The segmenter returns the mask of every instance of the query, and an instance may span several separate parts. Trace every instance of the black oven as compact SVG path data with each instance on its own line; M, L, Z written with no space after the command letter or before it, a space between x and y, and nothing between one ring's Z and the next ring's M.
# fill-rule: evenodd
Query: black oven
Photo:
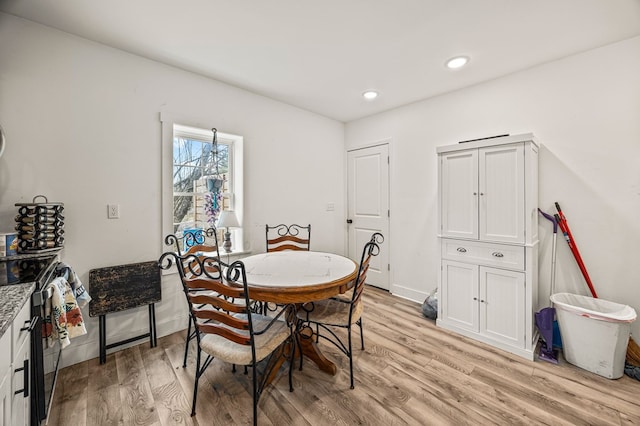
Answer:
M18 255L2 261L7 272L7 279L3 280L2 285L8 285L30 283L35 283L35 289L31 296L31 312L32 324L36 322L31 333L30 380L31 418L30 425L39 426L47 417L54 391L61 351L61 344L55 340L52 345L47 338L46 326L50 325L52 321L44 321L46 304L51 303L50 299L52 293L49 284L56 276L56 267L58 263L57 254L43 254L39 255Z
M36 289L32 296L32 317L38 316L38 324L32 336L32 386L33 391L31 403L31 425L40 425L43 420L47 418L53 397L62 347L58 339L50 339L46 336L52 332L48 328L52 323L51 319L45 321L46 315L50 316L52 291L49 285L56 276L57 256L37 260L42 262L37 265L31 265L38 273L36 283ZM49 304L48 314L45 313L45 307Z

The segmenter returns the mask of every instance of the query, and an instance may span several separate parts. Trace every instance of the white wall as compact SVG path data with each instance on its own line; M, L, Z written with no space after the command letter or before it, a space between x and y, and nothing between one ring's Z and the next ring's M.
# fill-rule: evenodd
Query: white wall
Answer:
M0 162L0 231L13 229L17 202L30 202L35 195L44 194L49 200L65 204L65 247L60 257L73 266L89 289L88 274L92 268L158 259L161 252L161 124L159 118L161 110L188 118L223 132L245 136L245 211L246 239L255 251L264 251L264 223L292 222L313 225L312 243L313 249L343 253L345 240L344 209L344 124L215 81L0 13L0 122L6 132L7 148ZM157 307L158 333L162 335L186 327L186 306L177 281L174 277L163 281L163 301ZM142 307L133 313L115 314L107 319L108 341L119 340L146 332L147 310ZM83 310L90 334L74 340L65 353L64 364L98 356L98 322ZM121 219L107 220L107 203L120 203ZM325 212L326 202L335 202L335 211Z
M436 287L439 263L437 243L437 167L435 147L469 139L507 133L514 134L533 132L543 145L540 153L539 206L549 213L555 212L554 202L558 201L561 205L598 294L602 298L631 305L640 313L640 279L635 268L640 258L640 165L640 36L455 92L346 124L346 147L354 147L385 138L393 139L391 166L391 232L392 292L411 298L417 292L424 297ZM556 290L588 294L587 288L566 243L559 237L558 242ZM541 218L540 301L548 301L551 255L551 223ZM636 341L640 341L640 320L632 328Z

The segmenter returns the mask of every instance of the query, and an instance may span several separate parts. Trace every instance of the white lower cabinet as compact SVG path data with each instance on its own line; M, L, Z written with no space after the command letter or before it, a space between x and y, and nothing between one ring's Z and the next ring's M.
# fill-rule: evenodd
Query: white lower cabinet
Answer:
M440 322L461 329L480 334L494 340L504 342L524 349L525 339L525 331L524 296L525 280L524 273L452 261L443 260L442 265L442 293L440 299L442 306L442 315Z
M9 371L7 373L0 381L0 425L5 426L11 426L11 411L10 407L11 401L11 383Z
M30 418L30 391L29 387L30 383L30 359L30 341L26 340L22 344L17 353L15 353L13 365L13 390L12 394L13 400L11 410L11 414L12 420L11 424L16 426L29 424Z
M525 344L525 273L480 266L479 318L480 328L479 332L495 341L502 342L514 347L524 348Z
M4 349L11 347L11 328L0 338L0 348L4 348L0 352L0 426L11 426L11 420L12 387L11 382L12 375L11 366L11 352Z
M526 269L525 257L532 259L538 258L536 248L524 248L513 246L443 239L440 280L438 325L533 360L533 326L530 311L534 302L530 283L533 278L527 274L525 269L531 270L538 265L534 262Z
M461 329L468 330L475 333L479 332L479 266L477 265L445 260L442 265L441 293L439 299L439 303L443 312L438 318L439 322Z
M24 426L30 424L30 397L31 393L30 384L30 352L31 348L30 329L30 304L28 301L16 316L11 325L0 338L0 388L0 426Z

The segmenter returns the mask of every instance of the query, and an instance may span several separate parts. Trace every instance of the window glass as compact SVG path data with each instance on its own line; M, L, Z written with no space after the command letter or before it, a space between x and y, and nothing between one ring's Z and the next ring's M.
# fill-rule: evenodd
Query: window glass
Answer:
M231 226L217 231L218 244L223 245L225 231L229 231L230 238L226 247L230 249L232 254L244 252L243 207L243 137L216 131L215 144L213 129L202 128L188 120L182 121L171 114L160 112L160 119L162 123L163 159L162 171L163 181L162 197L163 225L163 235L175 234L180 244L180 250L184 249L184 233L197 235L198 231L216 227L218 217L223 210L232 210L239 223L239 227ZM164 239L162 249L166 250Z
M183 126L175 126L173 141L173 233L180 235L187 231L195 229L207 229L215 225L221 210L233 208L232 202L233 198L231 190L234 186L232 180L233 173L230 169L230 155L233 146L233 142L217 136L215 147L213 141L213 132L200 129L187 128Z

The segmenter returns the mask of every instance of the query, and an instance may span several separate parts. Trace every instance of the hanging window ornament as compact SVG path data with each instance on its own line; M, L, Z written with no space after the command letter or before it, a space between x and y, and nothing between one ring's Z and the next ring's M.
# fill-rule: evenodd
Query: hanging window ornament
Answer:
M215 177L207 179L207 189L209 192L204 194L205 203L204 208L208 218L207 222L214 227L222 207L222 189L224 181L219 172L219 165L217 135L217 129L212 127L213 137L212 143L213 147L213 157L215 172Z

